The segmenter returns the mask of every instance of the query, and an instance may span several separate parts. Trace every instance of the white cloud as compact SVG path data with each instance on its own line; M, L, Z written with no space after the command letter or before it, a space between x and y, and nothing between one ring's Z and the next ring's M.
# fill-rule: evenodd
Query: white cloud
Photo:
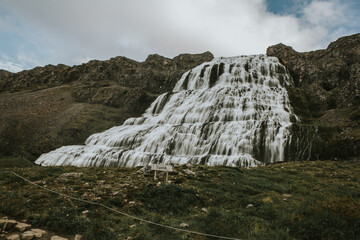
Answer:
M342 24L346 22L346 9L342 6L336 1L313 1L307 6L303 9L305 19L311 24L317 26L328 27L337 26Z
M18 63L17 63L12 59L8 56L4 54L0 57L0 69L4 69L11 72L18 72L23 70L25 68Z
M294 15L276 15L267 11L265 0L118 0L97 1L93 0L65 0L59 1L51 0L22 1L18 0L3 0L7 8L29 29L33 29L36 34L26 36L48 53L47 63L79 64L88 60L88 56L92 56L98 59L107 59L111 57L121 55L138 60L144 60L148 54L157 53L169 57L185 52L197 53L209 50L218 56L265 53L267 46L281 42L293 46L296 50L307 51L326 46L330 41L348 33L342 26L351 21L347 15L349 9L337 0L315 1L303 6L303 10L300 18Z

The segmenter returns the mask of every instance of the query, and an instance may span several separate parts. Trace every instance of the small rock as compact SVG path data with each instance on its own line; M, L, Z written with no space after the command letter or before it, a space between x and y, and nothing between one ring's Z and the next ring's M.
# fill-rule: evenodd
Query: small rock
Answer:
M185 174L190 175L196 175L195 172L192 171L188 169L185 169L184 172Z
M81 212L83 213L81 214L85 214L89 213L89 210L85 210Z
M4 224L5 226L6 220L5 219L0 219L0 228L1 230Z
M131 201L130 200L129 205L132 205L136 203L135 201Z
M288 199L284 198L283 197L283 201L288 202Z
M43 230L39 229L31 229L31 230L35 235L36 238L39 238L46 234L47 232Z
M208 209L206 208L202 208L201 210L206 213L208 212Z
M17 223L15 227L18 231L22 232L31 228L31 225L24 223L18 222L20 223Z
M248 209L254 207L254 205L252 204L248 204L246 207L246 209Z
M181 223L180 226L180 227L185 228L189 227L189 224L185 223Z
M76 234L74 238L74 240L82 240L82 235L78 234Z
M285 198L289 198L293 195L287 194L283 194L281 195Z
M52 235L51 240L67 240L69 239L57 236L53 236Z
M13 234L7 237L6 236L6 240L20 240L20 236L17 234Z
M12 228L16 225L17 221L13 220L5 220L5 222L3 226L3 230L2 228L3 231L8 230Z
M136 227L136 224L132 224L134 225L130 225L130 228L132 228Z
M69 173L64 173L59 176L60 179L66 179L70 177L80 177L84 174L83 173L71 172Z
M21 239L24 240L30 240L34 238L35 237L35 233L31 231L27 231L21 234Z

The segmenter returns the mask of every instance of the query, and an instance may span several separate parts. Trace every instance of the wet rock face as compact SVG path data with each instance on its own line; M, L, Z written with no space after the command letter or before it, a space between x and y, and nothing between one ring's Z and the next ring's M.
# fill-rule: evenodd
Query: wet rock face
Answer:
M93 60L85 64L72 67L60 64L56 66L50 65L43 67L38 67L31 70L26 70L15 74L2 70L0 72L0 92L8 91L12 92L21 90L40 89L62 85L71 83L97 85L107 85L116 84L129 87L136 87L154 93L162 93L171 90L176 82L184 72L206 61L209 61L214 57L209 51L202 54L182 54L172 59L166 58L156 54L150 56L143 62L139 62L123 57L116 57L106 61Z
M356 156L360 156L360 133L359 135L360 126L360 34L356 34L351 36L343 37L330 44L326 49L303 53L297 52L290 47L283 44L279 44L272 46L267 49L267 55L277 57L289 70L295 84L295 88L288 89L290 101L295 112L302 120L302 126L296 130L299 137L298 145L303 146L304 144L301 138L311 140L311 154L310 159L338 159Z
M356 101L360 100L360 34L350 36L341 38L329 45L327 49L301 53L297 52L290 47L283 44L279 44L272 46L267 49L267 55L278 57L281 62L289 69L296 86L307 89L309 96L319 100L321 109L324 110L339 107L351 106Z

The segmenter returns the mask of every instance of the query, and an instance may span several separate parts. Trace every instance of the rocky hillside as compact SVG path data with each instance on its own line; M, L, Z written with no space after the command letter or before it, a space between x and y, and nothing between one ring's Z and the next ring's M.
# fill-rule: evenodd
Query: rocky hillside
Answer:
M195 55L183 54L171 59L156 55L151 55L142 63L123 57L118 57L105 61L94 61L78 66L71 67L63 65L40 67L14 74L0 69L0 165L8 166L9 162L13 165L22 165L25 160L33 160L43 153L64 145L75 144L82 144L87 137L93 133L105 130L115 125L120 125L126 118L140 116L143 112L158 95L171 90L184 72L214 57L210 52ZM294 140L286 147L290 148L288 160L346 158L360 155L360 34L355 35L344 37L330 44L327 49L302 53L297 52L290 47L280 44L268 48L267 55L276 56L289 69L296 86L289 89L291 103L296 113L301 119L301 123L293 125Z
M267 55L278 57L281 62L288 68L294 80L296 87L289 90L290 99L296 113L301 117L302 123L299 135L308 135L301 139L312 142L310 159L326 159L343 158L360 155L360 39L360 34L353 35L341 38L329 45L327 49L301 53L297 52L290 47L282 44L272 46L267 49Z
M105 61L94 61L78 66L71 67L63 65L39 67L14 74L3 70L0 71L0 164L8 164L10 158L13 164L17 161L20 165L27 160L33 160L43 153L64 145L73 144L82 144L87 137L93 133L105 130L115 125L120 125L125 120L130 117L140 116L158 94L171 90L176 82L184 72L200 64L213 58L212 53L206 52L202 54L183 54L171 59L156 55L151 55L143 62L139 62L123 57L118 57Z

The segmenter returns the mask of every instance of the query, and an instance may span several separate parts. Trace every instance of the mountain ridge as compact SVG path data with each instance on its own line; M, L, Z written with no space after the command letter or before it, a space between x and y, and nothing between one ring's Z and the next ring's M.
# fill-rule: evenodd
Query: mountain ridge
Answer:
M82 144L87 137L93 133L102 131L116 125L121 125L127 118L140 116L143 112L159 94L170 91L183 73L204 62L210 61L214 57L209 51L202 54L182 54L172 59L166 58L156 54L149 55L145 61L138 62L125 57L117 57L104 61L93 60L85 64L71 67L61 64L56 66L50 65L16 73L0 70L0 106L2 113L0 117L0 159L19 159L32 161L41 154L63 145ZM360 155L360 73L360 33L355 35L343 37L332 43L325 49L300 53L283 44L271 45L267 50L267 55L276 57L288 68L296 86L288 89L291 104L295 112L301 118L301 124L294 126L293 132L299 136L297 141L292 144L294 154L305 148L311 149L306 155L308 159L325 159L346 158Z

